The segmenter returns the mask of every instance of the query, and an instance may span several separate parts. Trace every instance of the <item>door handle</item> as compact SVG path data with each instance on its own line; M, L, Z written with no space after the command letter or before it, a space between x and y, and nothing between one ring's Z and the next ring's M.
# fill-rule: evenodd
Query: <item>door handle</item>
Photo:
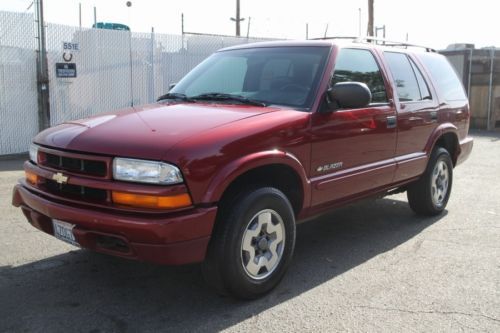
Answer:
M389 116L386 118L387 122L387 127L388 129L393 128L395 128L397 124L397 120L396 116Z

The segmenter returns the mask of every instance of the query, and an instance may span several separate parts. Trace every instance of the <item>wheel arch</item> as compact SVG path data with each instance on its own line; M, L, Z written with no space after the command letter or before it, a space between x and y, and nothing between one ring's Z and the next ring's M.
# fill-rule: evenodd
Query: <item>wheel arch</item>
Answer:
M452 124L448 123L449 124L443 124L437 127L431 136L426 146L426 152L429 157L434 148L438 146L443 148L447 150L450 154L452 161L454 167L457 162L458 156L460 152L459 138L458 131L457 127Z
M275 187L282 191L289 199L296 215L310 202L310 184L303 166L295 156L289 153L276 150L255 153L245 156L231 162L221 169L212 180L203 198L203 202L218 202L231 195L245 186L256 184Z

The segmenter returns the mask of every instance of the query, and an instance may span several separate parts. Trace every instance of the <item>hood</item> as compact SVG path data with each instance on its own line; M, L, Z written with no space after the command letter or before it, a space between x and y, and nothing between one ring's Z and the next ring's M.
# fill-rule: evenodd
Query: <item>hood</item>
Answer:
M81 120L67 122L44 131L37 136L34 141L39 144L51 147L79 152L86 152L107 155L161 160L165 158L165 153L176 144L186 139L200 134L211 129L247 118L279 110L275 108L238 105L204 104L183 103L179 104L151 104L136 108L130 108Z

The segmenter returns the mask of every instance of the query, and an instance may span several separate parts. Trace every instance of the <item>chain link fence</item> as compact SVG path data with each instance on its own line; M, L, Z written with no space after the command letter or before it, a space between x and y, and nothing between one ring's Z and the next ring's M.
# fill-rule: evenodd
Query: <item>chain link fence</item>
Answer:
M27 151L31 139L38 131L36 69L36 47L34 23L33 15L28 13L13 13L0 11L0 155L11 154Z
M47 30L48 65L50 85L51 125L55 125L65 121L91 116L95 114L122 108L154 102L158 96L168 91L168 86L177 81L204 59L218 49L229 46L263 40L257 39L238 38L204 35L175 35L99 29L87 29L49 24ZM77 78L57 78L55 69L56 63L75 62ZM63 43L78 45L78 50L64 50Z
M204 59L217 50L229 46L267 40L260 38L240 38L225 36L190 34L178 35L82 28L48 23L46 27L47 56L49 79L50 107L50 122L52 126L63 122L87 117L104 112L154 102L157 97L168 91L169 85L178 81L188 72ZM32 14L0 12L0 155L26 152L32 138L38 131L38 113L36 75L36 59L37 55L34 19ZM75 70L72 75L62 77L56 68L65 68L66 65Z

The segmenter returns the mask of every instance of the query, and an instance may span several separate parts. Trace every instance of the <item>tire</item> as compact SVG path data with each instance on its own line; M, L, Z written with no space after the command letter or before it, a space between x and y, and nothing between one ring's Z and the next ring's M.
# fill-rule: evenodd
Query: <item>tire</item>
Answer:
M407 193L409 204L412 210L419 215L434 216L443 212L449 199L451 193L453 176L453 165L450 155L446 149L437 146L432 152L426 170L419 180L409 186Z
M277 285L284 275L290 263L293 254L295 243L295 222L293 210L287 197L279 190L269 187L264 187L252 190L248 190L235 197L230 206L218 207L222 212L217 222L202 269L206 281L220 293L243 299L255 299L267 293Z

